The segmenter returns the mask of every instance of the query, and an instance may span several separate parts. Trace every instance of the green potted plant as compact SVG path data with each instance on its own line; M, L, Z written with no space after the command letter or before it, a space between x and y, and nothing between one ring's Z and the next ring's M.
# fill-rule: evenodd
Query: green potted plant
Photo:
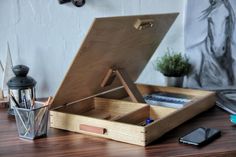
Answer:
M187 58L183 57L181 53L175 52L170 52L169 48L167 52L167 53L161 57L157 59L156 63L155 68L163 74L165 78L166 85L169 86L182 87L183 81L184 76L188 74L190 72L191 66L189 63Z

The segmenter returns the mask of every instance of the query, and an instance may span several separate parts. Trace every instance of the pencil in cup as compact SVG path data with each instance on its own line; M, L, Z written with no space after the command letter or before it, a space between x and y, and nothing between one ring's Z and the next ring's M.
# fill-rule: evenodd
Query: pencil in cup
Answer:
M13 102L14 102L16 107L20 108L20 105L17 101L12 92L10 92L10 97Z

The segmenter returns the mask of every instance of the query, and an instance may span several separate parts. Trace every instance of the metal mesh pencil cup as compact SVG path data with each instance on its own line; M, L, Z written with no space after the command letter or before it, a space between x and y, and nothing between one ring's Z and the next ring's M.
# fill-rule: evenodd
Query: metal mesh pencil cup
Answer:
M18 132L20 138L30 139L31 140L42 137L46 137L47 136L48 118L49 113L48 106L44 106L40 104L35 104L35 107L32 109L14 107L15 116Z

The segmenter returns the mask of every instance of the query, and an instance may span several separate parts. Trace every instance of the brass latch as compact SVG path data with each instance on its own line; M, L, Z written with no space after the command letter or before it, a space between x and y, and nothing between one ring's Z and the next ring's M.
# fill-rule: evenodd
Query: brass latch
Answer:
M142 30L153 27L154 25L154 20L152 19L137 19L137 20L134 25L134 27L138 30Z

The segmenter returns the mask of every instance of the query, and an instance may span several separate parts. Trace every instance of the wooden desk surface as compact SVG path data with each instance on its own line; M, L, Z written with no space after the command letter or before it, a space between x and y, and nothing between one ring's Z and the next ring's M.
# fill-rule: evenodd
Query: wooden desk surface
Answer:
M90 156L94 157L97 156L101 157L106 156L116 156L114 157L122 156L126 157L153 156L192 156L196 157L203 156L212 156L216 157L221 156L229 156L236 157L236 127L231 124L229 120L229 115L216 107L215 107L203 113L168 133L160 139L146 147L142 147L109 140L94 137L50 128L48 133L48 137L32 141L23 140L18 138L16 127L15 120L7 116L6 109L0 107L0 157L4 157L21 156L25 157L30 156L30 157L37 156L43 157L50 156L55 156L59 157L64 156ZM202 148L197 148L193 146L178 144L178 138L189 131L200 126L207 127L212 127L220 129L222 132L222 136L212 143Z

